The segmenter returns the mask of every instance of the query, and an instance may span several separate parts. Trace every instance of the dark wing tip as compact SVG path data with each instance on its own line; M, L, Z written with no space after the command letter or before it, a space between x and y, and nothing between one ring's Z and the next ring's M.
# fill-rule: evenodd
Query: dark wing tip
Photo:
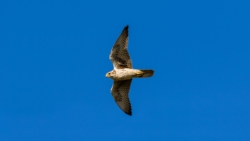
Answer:
M129 26L130 25L126 25L124 28L124 30L128 30Z
M125 26L122 32L123 34L125 31L127 37L128 35L128 30L129 26L127 26L129 25Z
M127 115L132 116L132 114L131 109L129 112L125 112Z

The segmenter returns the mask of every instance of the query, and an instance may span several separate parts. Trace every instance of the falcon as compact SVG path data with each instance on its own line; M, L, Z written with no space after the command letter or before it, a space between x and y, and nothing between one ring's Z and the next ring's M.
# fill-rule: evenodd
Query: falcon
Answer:
M112 61L114 69L106 74L106 77L113 79L114 81L111 91L113 97L115 101L121 110L122 110L127 114L131 116L132 115L132 111L130 102L128 94L129 94L130 86L133 78L138 78L149 77L153 76L154 72L153 70L145 70L133 69L131 59L129 55L127 47L128 47L128 26L129 25L125 26L122 32L115 43L111 51L109 58Z

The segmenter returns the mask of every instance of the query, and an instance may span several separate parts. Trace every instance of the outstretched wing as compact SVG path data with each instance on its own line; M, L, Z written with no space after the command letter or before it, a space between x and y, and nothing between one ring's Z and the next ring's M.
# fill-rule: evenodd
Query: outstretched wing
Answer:
M114 45L112 49L109 57L113 64L114 68L115 69L132 68L132 63L127 49L128 43L128 26L126 26L123 30L121 34Z
M128 95L129 93L130 86L132 81L132 79L128 80L118 81L114 81L114 83L111 89L111 92L113 97L117 104L120 108L122 110L127 114L130 115L132 115L131 105L129 99Z

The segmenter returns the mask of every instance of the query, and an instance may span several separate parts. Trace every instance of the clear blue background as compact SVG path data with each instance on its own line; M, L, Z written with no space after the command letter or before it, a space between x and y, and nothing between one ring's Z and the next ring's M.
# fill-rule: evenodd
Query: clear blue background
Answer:
M0 0L0 141L53 141L122 140L197 141L250 141L250 135L250 36L250 0L244 0L235 1L229 0L176 0L160 1L130 0L116 1L54 0ZM123 29L128 23L129 27L129 51L135 68L148 69L155 69L154 77L146 79L134 79L130 91L130 97L134 114L130 117L123 113L118 107L111 96L110 91L112 80L105 77L105 73L114 69L108 57L112 46Z

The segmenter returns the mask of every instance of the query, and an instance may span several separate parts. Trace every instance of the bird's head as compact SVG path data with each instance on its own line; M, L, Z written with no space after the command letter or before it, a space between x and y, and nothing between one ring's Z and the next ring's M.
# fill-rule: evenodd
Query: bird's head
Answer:
M114 69L113 71L111 71L107 73L106 72L106 77L110 78L114 78L113 77L115 73Z

